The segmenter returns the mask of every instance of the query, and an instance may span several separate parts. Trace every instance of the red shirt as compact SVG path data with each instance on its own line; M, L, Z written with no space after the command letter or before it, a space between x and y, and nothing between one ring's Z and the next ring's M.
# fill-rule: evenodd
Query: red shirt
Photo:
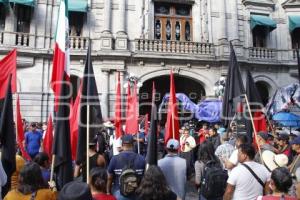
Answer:
M199 131L199 142L200 144L204 142L206 139L206 137L204 136L208 135L209 131L206 129L201 128Z
M94 195L93 196L94 200L116 200L116 199L113 195L101 194L96 194Z

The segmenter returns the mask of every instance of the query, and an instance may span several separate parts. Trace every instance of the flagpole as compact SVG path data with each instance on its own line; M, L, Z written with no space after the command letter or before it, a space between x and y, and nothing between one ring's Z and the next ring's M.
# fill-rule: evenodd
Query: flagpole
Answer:
M262 154L261 149L258 142L256 129L254 123L252 114L248 99L247 95L245 93L244 95L248 109L252 125L255 139L258 149L260 157L260 160L263 165Z
M90 128L89 130L90 126L89 127L90 119L90 106L88 103L87 108L87 133L86 148L87 153L85 154L87 154L86 157L87 155L86 166L87 167L86 170L87 170L86 174L87 180L86 180L88 185L89 181L89 168L90 164L89 159L89 140Z
M137 141L138 151L139 156L140 154L140 147L139 136L139 132L138 130L137 137Z
M54 170L55 156L55 154L53 154L52 157L51 169L50 174L50 183L53 182Z

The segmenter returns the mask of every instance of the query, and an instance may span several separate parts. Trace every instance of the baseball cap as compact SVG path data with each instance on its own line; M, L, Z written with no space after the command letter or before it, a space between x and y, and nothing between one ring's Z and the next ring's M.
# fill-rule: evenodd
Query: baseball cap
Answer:
M278 134L280 135L276 138L279 140L289 141L289 135L287 134Z
M293 140L292 140L290 144L293 145L294 144L298 144L299 146L300 142L300 136L298 136Z
M170 139L167 143L167 149L170 149L175 150L179 149L179 144L178 140L174 139Z
M128 134L126 134L122 136L122 143L125 144L132 144L133 142L133 136Z
M258 134L257 135L261 137L263 140L267 141L268 139L268 133L266 132L258 132Z

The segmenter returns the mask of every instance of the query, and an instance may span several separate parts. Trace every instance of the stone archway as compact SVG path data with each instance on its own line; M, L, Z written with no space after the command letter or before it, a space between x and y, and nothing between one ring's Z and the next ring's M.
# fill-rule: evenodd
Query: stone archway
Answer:
M158 107L161 102L165 94L169 93L170 81L169 74L165 74L150 78L146 80L141 78L143 81L143 86L140 88L139 93L140 111L140 115L151 114L151 105L152 83L155 82L156 92L156 103ZM175 72L174 77L176 93L184 93L189 99L195 103L198 103L202 98L206 96L206 91L204 86L201 82L196 80L193 78L189 77L176 73ZM182 113L183 116L186 113Z

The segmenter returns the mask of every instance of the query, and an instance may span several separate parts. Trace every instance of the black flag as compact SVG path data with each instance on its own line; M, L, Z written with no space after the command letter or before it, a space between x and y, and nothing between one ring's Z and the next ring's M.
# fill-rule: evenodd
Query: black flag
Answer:
M263 105L261 97L257 88L254 81L250 71L248 70L247 69L246 84L246 93L250 107L252 112L252 116L254 115L254 111L257 111L258 109L262 109L262 105ZM252 138L253 129L249 113L246 113L248 118L246 122L247 135L248 135L251 140ZM247 110L248 112L248 109Z
M226 82L225 91L223 102L222 115L225 127L229 127L228 126L234 115L234 109L235 111L234 104L234 98L239 96L246 93L245 92L245 91L240 71L238 63L236 57L235 52L231 43L230 44L230 58L229 65Z
M155 85L153 81L152 98L152 106L151 113L150 132L148 145L147 154L146 160L148 165L157 165L157 108L155 102L155 96L156 92L155 89Z
M65 80L61 87L61 94L58 98L58 111L56 117L55 133L54 137L53 148L53 155L55 155L55 166L54 170L56 175L56 184L59 191L67 183L73 180L73 174L71 153L70 134L69 113L70 115L70 100L71 96L69 95L70 83Z
M88 50L86 58L84 73L83 77L82 90L80 104L80 116L78 136L77 153L76 162L78 164L86 162L86 151L87 151L86 147L87 141L86 143L87 137L87 105L89 105L90 112L89 119L89 132L90 130L89 138L89 142L93 141L96 137L102 122L102 116L101 111L96 82L93 69L91 58L91 45L89 44Z
M297 55L298 67L298 74L299 84L300 82L300 60L299 49L296 50Z
M1 161L3 165L3 167L7 175L7 181L6 185L2 188L2 194L3 198L6 195L10 188L11 177L16 168L16 139L14 126L13 109L12 95L11 86L11 82L12 76L10 75L9 79L9 83L7 87L7 90L2 109L1 113L0 126L0 133L1 151L2 149L1 157Z

